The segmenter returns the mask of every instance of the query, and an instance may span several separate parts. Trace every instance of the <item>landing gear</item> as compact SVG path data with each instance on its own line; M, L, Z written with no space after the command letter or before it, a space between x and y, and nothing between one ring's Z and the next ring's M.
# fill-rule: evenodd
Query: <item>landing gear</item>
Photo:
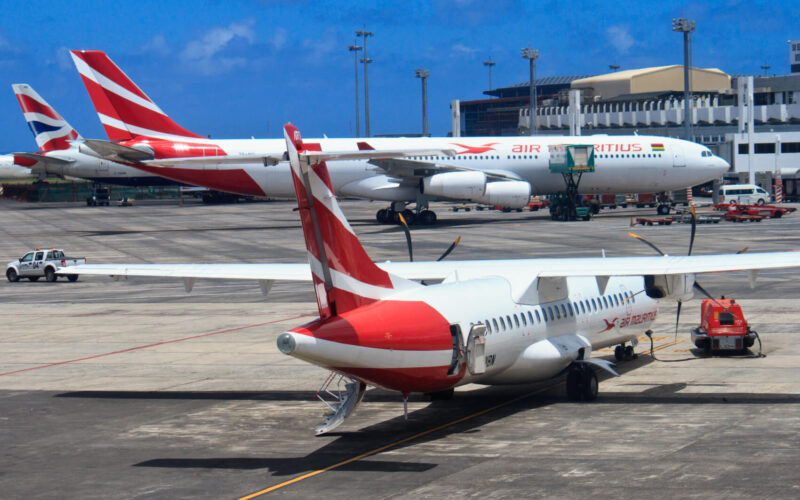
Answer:
M413 210L405 209L400 212L408 225L416 224L423 225L433 225L436 223L437 219L435 212L425 209L416 214ZM398 212L390 207L385 209L381 209L376 212L376 221L382 224L395 224L399 223Z
M568 372L566 380L566 388L568 399L575 401L593 401L597 398L598 392L598 381L595 371L583 363L576 363L571 366Z
M614 352L615 359L618 361L635 359L636 356L634 351L634 347L630 345L626 346L623 343L615 347Z

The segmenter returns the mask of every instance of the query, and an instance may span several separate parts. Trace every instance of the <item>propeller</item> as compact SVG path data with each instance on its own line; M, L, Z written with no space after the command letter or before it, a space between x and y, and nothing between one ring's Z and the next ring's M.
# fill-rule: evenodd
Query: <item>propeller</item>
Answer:
M694 205L690 205L691 221L691 232L688 252L687 256L691 255L693 249L693 245L696 233L697 222L696 213ZM659 249L656 245L650 242L643 237L630 232L629 235L647 245L662 256L667 255ZM717 300L696 281L695 280L692 287L701 293L721 306L722 306ZM679 323L682 307L682 302L678 301L677 305L675 329L675 338L677 338ZM746 247L736 253L744 253L748 248Z
M397 215L402 227L405 234L408 249L409 257L409 261L413 262L413 247L412 240L409 228L407 223L405 219L402 214L398 212ZM460 242L461 237L459 235L443 253L443 254L436 259L436 261L440 261L447 257L457 246Z

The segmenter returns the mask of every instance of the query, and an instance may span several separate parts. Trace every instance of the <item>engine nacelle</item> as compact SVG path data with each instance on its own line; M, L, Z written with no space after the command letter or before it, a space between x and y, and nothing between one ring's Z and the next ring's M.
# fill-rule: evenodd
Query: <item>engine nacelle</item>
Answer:
M531 186L528 182L522 181L499 181L487 183L484 195L479 199L474 200L485 204L500 206L506 208L522 208L528 205L530 200Z
M435 196L454 199L476 201L484 195L487 185L486 180L486 176L483 172L473 171L468 171L464 172L447 172L433 175L422 179L421 187L422 193L431 196Z
M679 301L683 302L691 299L694 295L694 290L695 274L679 274L677 275L649 275L645 276L645 291L648 296L655 299L665 299Z

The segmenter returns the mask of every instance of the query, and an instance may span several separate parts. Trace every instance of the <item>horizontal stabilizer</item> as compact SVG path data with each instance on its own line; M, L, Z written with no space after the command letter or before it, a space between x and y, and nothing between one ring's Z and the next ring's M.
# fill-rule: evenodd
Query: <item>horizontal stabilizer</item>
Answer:
M110 160L132 162L138 162L153 159L154 155L151 151L144 151L132 148L110 141L91 139L85 139L82 143L80 148L82 152Z
M158 166L171 167L190 166L194 167L206 165L218 165L223 164L234 165L251 164L276 165L281 161L285 161L283 155L244 154L242 155L218 156L206 156L175 158L154 159L144 160L140 163L158 167Z
M51 157L33 153L13 153L15 166L16 165L34 169L38 163L41 166L46 166L59 167L71 164L75 160L67 160L59 158Z

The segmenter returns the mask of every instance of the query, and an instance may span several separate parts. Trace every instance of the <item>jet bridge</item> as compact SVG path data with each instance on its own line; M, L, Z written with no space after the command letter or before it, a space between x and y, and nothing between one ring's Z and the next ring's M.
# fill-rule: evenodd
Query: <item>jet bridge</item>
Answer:
M584 173L595 172L594 145L580 144L559 144L549 146L549 169L551 173L561 174L565 183L565 191L554 195L551 201L551 215L554 220L576 220L580 217L587 221L591 215L587 207L581 207L577 200L579 184Z

